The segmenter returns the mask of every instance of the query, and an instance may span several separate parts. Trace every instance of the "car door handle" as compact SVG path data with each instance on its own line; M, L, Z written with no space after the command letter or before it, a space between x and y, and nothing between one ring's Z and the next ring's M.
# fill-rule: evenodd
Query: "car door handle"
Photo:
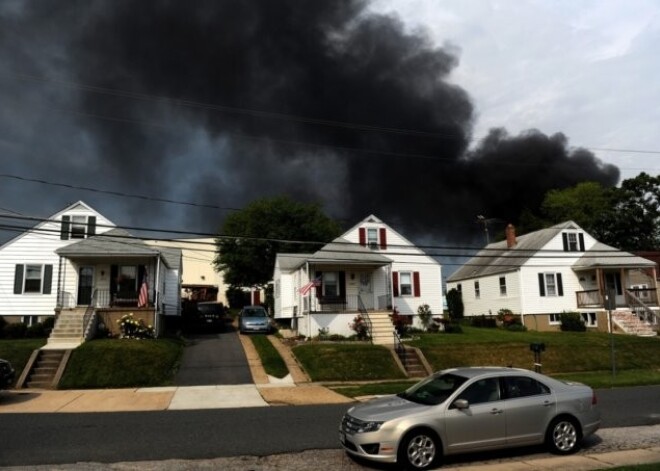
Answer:
M489 412L494 415L501 414L503 411L503 409L494 408Z
M543 406L546 407L553 406L554 404L554 402L548 401L544 401Z

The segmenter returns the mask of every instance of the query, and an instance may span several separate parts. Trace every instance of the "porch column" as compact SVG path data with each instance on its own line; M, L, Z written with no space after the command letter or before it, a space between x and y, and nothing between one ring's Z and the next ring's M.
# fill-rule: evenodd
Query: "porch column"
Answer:
M160 255L157 256L156 272L154 288L154 330L158 338L159 334L159 327L158 323L159 311L158 307L159 297L160 290L158 289L159 285L160 277Z

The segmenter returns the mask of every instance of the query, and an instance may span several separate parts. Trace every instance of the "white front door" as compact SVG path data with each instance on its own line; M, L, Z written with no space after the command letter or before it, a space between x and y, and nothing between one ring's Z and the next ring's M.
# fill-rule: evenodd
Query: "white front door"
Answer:
M372 281L372 274L367 272L362 272L358 274L359 280L358 293L366 309L374 309L374 301Z

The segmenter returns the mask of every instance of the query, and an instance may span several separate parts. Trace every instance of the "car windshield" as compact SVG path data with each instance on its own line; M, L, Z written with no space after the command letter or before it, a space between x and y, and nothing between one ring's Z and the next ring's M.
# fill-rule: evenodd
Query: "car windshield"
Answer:
M262 309L245 309L243 312L243 316L248 317L267 317L266 311Z
M398 394L397 396L416 403L428 405L434 405L441 404L465 382L468 378L452 374L440 374L431 376L412 386L404 392Z

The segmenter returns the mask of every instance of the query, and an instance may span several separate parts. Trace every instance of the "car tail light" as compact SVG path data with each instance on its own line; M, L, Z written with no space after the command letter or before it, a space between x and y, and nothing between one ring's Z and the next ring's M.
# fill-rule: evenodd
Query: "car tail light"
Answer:
M592 406L598 405L597 404L597 397L595 391L593 391L592 394L592 400L591 402Z

